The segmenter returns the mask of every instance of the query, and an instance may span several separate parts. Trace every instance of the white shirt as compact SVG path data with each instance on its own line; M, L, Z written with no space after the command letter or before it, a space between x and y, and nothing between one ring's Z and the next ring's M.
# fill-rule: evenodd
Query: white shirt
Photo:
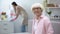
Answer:
M37 29L38 24L38 20L37 19L34 25L34 28L35 34Z

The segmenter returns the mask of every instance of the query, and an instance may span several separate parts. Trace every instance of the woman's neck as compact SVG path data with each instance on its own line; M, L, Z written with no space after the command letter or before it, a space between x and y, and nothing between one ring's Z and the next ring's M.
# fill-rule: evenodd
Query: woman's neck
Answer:
M37 18L35 19L39 20L40 19L40 15L35 17Z

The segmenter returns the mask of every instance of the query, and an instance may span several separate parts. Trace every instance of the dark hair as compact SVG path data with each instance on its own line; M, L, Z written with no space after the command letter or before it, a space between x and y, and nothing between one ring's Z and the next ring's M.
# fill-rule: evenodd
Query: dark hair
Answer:
M12 6L13 5L17 6L16 2L12 2Z

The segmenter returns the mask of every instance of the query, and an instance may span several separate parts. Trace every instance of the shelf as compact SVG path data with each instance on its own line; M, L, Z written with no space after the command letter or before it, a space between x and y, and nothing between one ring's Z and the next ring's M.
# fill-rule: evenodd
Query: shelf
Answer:
M60 20L60 17L59 19L57 18L49 18L52 20Z
M58 16L50 16L48 17L52 20L60 20L60 16L56 17Z
M57 8L55 9L60 9L60 7L45 7L48 8L55 8L53 9Z

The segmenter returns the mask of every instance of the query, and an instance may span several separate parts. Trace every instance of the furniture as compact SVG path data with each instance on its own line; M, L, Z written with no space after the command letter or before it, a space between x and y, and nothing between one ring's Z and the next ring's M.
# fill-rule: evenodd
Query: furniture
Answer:
M14 26L12 22L4 21L0 21L0 34L5 34L14 33Z
M57 0L45 0L47 1L46 4L45 8L46 10L46 15L49 15L50 18L50 19L59 20L60 20L60 0L55 1ZM50 12L51 14L50 15L47 13Z

